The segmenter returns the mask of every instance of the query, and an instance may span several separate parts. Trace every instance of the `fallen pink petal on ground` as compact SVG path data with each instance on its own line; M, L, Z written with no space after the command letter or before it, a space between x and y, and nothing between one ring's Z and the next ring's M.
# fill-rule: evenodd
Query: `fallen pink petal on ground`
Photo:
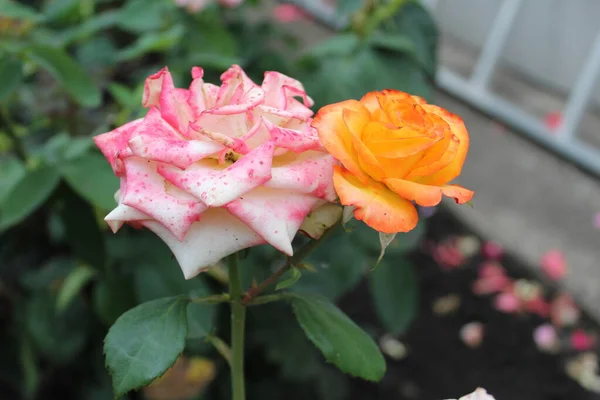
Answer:
M567 264L566 259L564 255L561 251L557 249L553 249L545 253L542 257L540 261L540 265L543 271L550 279L555 280L560 280L564 278L566 274L567 270Z
M534 341L540 350L546 352L554 352L558 350L560 344L556 330L551 324L544 324L537 327L534 331L533 335Z
M551 320L554 325L559 328L567 326L573 326L579 320L581 312L570 294L566 293L561 293L551 301L550 316Z
M461 329L459 334L461 339L466 346L470 348L475 348L479 347L482 342L484 335L484 325L479 322L471 322L464 325Z
M590 350L594 347L596 342L595 337L585 331L581 329L575 329L571 334L570 339L570 343L572 348L577 351L586 351Z
M494 302L494 307L499 311L506 313L514 313L519 311L521 302L514 292L510 291L506 291L499 294L495 297Z
M545 115L544 119L544 123L547 128L552 131L558 130L562 124L563 120L562 113L559 111L554 111Z
M487 259L492 259L497 260L502 258L503 253L503 249L501 245L497 243L490 241L486 241L488 242L484 242L481 248L483 256Z

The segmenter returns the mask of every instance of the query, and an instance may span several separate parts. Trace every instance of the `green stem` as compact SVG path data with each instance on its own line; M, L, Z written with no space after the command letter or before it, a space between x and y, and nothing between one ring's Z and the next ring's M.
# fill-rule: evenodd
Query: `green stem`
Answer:
M293 266L297 266L302 260L318 247L329 237L335 232L340 225L340 221L339 221L323 233L319 239L310 241L300 249L291 257L287 257L284 265L259 285L248 290L244 296L242 302L245 306L250 303L257 304L254 300L257 296L270 286L276 284L279 279L287 270Z
M17 155L24 163L27 159L27 154L24 146L21 140L13 129L12 124L8 111L3 107L0 110L0 126L3 126L6 134L10 138L13 143L14 149Z
M231 381L233 396L233 400L245 400L244 363L244 343L245 315L246 309L242 302L242 296L243 292L241 278L239 271L238 254L233 254L228 259L231 305L231 348L232 352L231 373Z

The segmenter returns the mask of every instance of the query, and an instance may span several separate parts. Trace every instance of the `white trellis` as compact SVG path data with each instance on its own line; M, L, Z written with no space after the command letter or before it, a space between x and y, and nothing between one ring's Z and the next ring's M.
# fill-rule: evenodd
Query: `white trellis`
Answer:
M582 118L593 94L600 67L600 33L599 31L574 86L569 94L563 113L563 120L558 132L551 132L542 121L526 112L513 103L506 101L489 90L490 79L502 53L506 40L523 0L503 0L489 32L472 74L467 80L445 67L440 67L436 79L438 86L458 98L505 122L541 144L595 174L600 175L600 148L579 141L577 134ZM439 0L423 0L431 9L435 8Z

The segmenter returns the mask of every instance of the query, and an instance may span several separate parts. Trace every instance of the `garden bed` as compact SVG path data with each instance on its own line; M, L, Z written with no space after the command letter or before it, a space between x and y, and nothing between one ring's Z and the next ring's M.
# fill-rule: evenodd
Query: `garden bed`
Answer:
M420 296L419 314L406 333L398 338L406 348L406 356L399 360L388 359L388 373L379 385L357 380L353 382L351 399L418 399L427 400L457 398L472 391L479 386L484 387L499 400L585 400L600 399L600 395L586 390L565 373L566 363L576 355L563 340L564 350L557 354L550 354L540 351L533 340L533 330L544 322L543 318L529 314L519 315L502 313L494 308L491 297L474 295L471 288L477 276L477 267L483 259L478 255L471 258L460 268L450 271L440 268L427 251L418 251L412 257L418 268ZM340 306L355 321L367 329L373 330L380 336L384 334L368 302L367 285L361 284L356 290L341 299ZM442 210L429 220L427 240L438 242L456 235L473 234L452 215ZM461 341L459 331L464 325L475 320L484 324L485 332L481 346L471 349ZM440 315L433 312L432 305L439 298L452 294L459 295L461 304L452 314ZM505 254L501 261L512 278L535 279L517 259ZM580 323L598 332L597 326L584 317Z

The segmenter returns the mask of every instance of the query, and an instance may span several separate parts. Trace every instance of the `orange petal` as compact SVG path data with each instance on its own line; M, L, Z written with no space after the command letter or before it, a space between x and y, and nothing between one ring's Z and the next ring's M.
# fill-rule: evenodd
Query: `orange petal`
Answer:
M432 135L425 131L414 130L408 127L395 128L383 123L377 121L373 121L368 123L363 132L363 140L367 146L376 156L390 158L406 157L425 150L431 147L444 136Z
M458 185L447 185L442 187L442 191L445 196L453 198L458 204L462 204L466 203L471 200L474 195L474 192Z
M419 104L426 104L426 100L421 97L412 95L405 92L400 91L392 89L386 89L381 92L389 99L392 100L397 100L408 101L412 103Z
M360 100L360 101L367 110L371 113L372 113L381 108L381 106L378 99L377 92L369 92L363 96Z
M326 149L331 155L342 163L344 167L362 180L367 179L367 175L362 170L359 164L358 157L352 143L352 136L343 118L343 110L346 109L361 111L365 109L361 103L355 100L349 100L328 105L320 109L314 118L312 125L318 132L319 138Z
M429 176L439 171L451 163L455 158L461 143L455 135L451 135L448 146L438 159L428 163L423 163L423 159L417 163L407 176L407 180L416 177ZM436 150L432 148L432 152ZM428 156L428 153L424 158Z
M457 185L448 185L440 187L436 186L426 185L406 180L398 179L387 179L383 181L388 187L400 196L408 200L413 201L422 206L429 207L439 204L443 195L453 198L459 204L464 204L473 198L474 192Z
M442 191L441 187L425 185L402 179L387 179L383 181L388 187L401 197L410 201L414 201L418 204L425 207L430 207L439 204L442 198Z
M343 119L347 126L352 138L352 142L357 154L360 167L372 178L379 181L385 177L385 173L375 156L362 140L361 135L365 127L369 124L371 115L369 113L366 109L360 111L349 109L343 109Z
M369 226L377 231L386 233L407 232L413 229L418 221L418 214L413 204L397 195L383 185L373 180L363 183L349 171L337 166L334 170L333 180L335 188L343 205L352 205L356 207L354 214L355 218L363 221Z
M442 118L449 126L451 131L459 139L459 147L454 158L450 164L440 170L429 176L418 179L420 183L431 185L443 185L455 178L460 174L463 165L466 158L469 146L469 135L464 123L460 117L440 107L434 105L424 104L420 105L429 113L432 113Z

